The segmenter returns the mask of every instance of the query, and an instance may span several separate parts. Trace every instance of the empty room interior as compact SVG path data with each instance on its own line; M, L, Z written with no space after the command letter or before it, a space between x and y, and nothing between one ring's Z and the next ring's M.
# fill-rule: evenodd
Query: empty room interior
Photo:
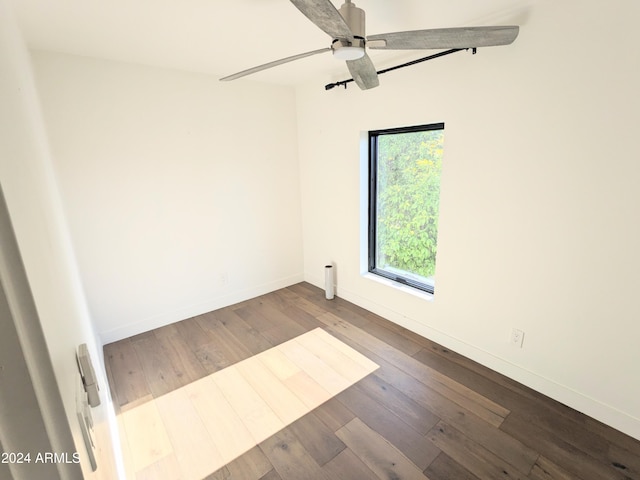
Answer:
M5 479L419 479L640 480L640 307L636 299L640 285L640 57L633 48L640 42L640 5L636 1L470 0L335 1L317 0L173 0L161 1L0 0L0 222L1 226L0 478ZM413 162L403 175L417 182L425 169L438 167L433 244L399 243L399 260L420 248L430 251L431 270L407 271L384 257L382 207L425 212L405 187L394 197L383 197L383 153L399 149L389 138L416 132L426 136L441 132L439 148L422 139L415 148L439 159L397 153L388 171L398 173L402 160ZM448 47L443 39L461 34L488 46ZM220 78L280 59L292 60L225 81ZM381 71L439 53L447 54L388 72ZM93 372L80 360L85 345ZM437 46L416 47L420 35ZM367 12L357 22L343 12ZM414 33L453 27L456 32Z

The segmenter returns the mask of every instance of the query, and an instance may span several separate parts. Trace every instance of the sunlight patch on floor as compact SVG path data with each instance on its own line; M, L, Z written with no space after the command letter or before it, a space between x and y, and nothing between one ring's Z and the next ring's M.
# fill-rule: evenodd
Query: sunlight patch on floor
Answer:
M135 480L154 479L200 479L212 473L377 369L378 365L318 327L300 336L160 397L141 404L122 413L119 419L125 461Z

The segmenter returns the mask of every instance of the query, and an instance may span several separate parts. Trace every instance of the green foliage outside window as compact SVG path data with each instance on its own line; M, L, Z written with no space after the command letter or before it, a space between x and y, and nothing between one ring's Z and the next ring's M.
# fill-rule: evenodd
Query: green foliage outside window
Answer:
M444 130L430 130L389 135L379 135L378 140L377 233L376 249L377 255L376 263L378 268L387 269L396 269L426 277L434 276L437 244L438 218L440 195L440 177L442 162Z

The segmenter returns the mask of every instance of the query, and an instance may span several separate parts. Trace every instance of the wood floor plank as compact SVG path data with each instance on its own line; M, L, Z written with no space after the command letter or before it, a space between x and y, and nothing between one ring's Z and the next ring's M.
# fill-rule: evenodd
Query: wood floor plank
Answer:
M640 458L640 440L635 439L617 430L615 430L592 418L586 416L582 416L584 427L590 431L606 438L609 443L620 447L634 456L634 458Z
M205 314L203 315L191 318L185 320L174 324L176 329L185 341L192 349L196 350L212 342L215 339L210 335L210 331L202 326L201 322L205 322L210 316L210 314Z
M373 374L395 387L416 402L434 413L443 420L459 429L476 442L484 446L514 466L520 471L529 471L535 462L538 455L537 451L527 446L517 439L496 428L462 407L439 394L396 367L386 362L380 357L371 354L371 358L382 367Z
M299 308L308 314L317 319L318 316L328 313L328 310L322 306L318 305L304 297L299 297L295 304ZM291 289L291 287L288 288Z
M213 441L218 447L225 463L229 462L241 455L254 443L254 439L235 409L233 409L229 402L215 382L208 376L185 387L187 393L191 402L194 406Z
M461 465L450 457L443 451L427 468L424 472L430 479L435 480L479 480L479 478Z
M274 469L268 459L259 447L255 446L239 457L228 464L227 468L229 472L229 477L234 480L253 480L262 478Z
M124 472L127 479L135 479L135 473L132 454L127 436L122 412L118 412L116 419L120 443L120 452L122 455L122 460ZM149 400L153 400L151 396Z
M299 372L289 377L282 382L301 399L303 403L311 409L314 409L319 406L332 397L332 394L322 386L314 379L304 371L299 371Z
M255 356L261 362L278 378L283 381L302 371L300 370L302 369L291 360L278 348L274 348L274 349Z
M512 480L524 480L529 471L521 472L511 465L479 444L470 439L456 429L441 421L426 437L450 457L468 470L472 472L481 479L492 480L498 478Z
M294 296L290 295L286 292L282 292L280 289L276 291L272 292L255 297L253 300L256 301L273 306L280 312L288 306L295 302Z
M149 335L132 342L133 347L139 357L146 380L153 397L157 398L165 394L184 386L186 382L181 371L175 368L170 359L166 357L158 340L154 335Z
M535 444L538 451L545 457L583 480L627 480L631 478L623 471L618 470L612 465L605 465L567 442L552 435L547 431L533 424L516 413L512 413L501 426L501 430L516 438L520 439L524 442L531 445Z
M485 379L486 383L498 387L500 391L511 391L514 398L526 398L533 400L539 398L539 394L537 394L530 389L502 375L472 361L471 360L427 339L422 342L428 345L412 356L425 364L437 369L447 376L450 372L454 374L452 378L460 377L464 379L470 377ZM483 390L486 392L492 392L491 388Z
M357 385L346 390L336 397L356 414L358 419L390 443L413 463L421 472L440 454L440 450L431 443L422 435L418 433L389 410L370 397Z
M336 296L333 300L327 300L323 291L319 290L315 289L300 293L301 298L298 300L297 305L306 310L317 318L327 313L331 313L358 327L363 328L367 327L370 323L369 319L363 314L364 310L360 309L351 303L347 302Z
M233 308L234 312L253 328L262 334L275 326L272 318L264 315L253 307L249 300L245 302L243 302L243 306L237 308L233 306L229 308Z
M157 328L150 331L156 338L161 338L167 336L180 336L179 327L180 322L175 322L177 323L168 324ZM189 345L189 343L185 341L185 345Z
M235 410L247 429L251 434L257 444L271 435L274 431L278 431L285 425L270 407L242 376L234 365L212 375L212 380L220 389L230 405Z
M529 476L530 480L574 480L576 477L541 455L534 466Z
M358 324L370 334L408 355L413 355L424 347L413 338L402 334L397 330L389 328L389 321L384 322L384 327L381 322L372 321L375 317L369 312L353 304L339 298L335 300L338 307L333 313L346 321L353 317L345 315L345 311L353 315L357 315L359 322L350 322L356 325Z
M634 479L640 479L640 456L629 451L615 443L610 443L607 450L607 454L604 459L604 461Z
M439 417L416 402L407 396L402 392L375 375L372 375L365 378L358 383L358 387L364 391L370 397L391 411L420 434L425 435L429 431L440 421Z
M285 425L290 423L309 412L308 408L297 395L293 392L274 374L260 361L253 359L249 361L240 362L234 366L243 377ZM271 350L260 358L264 360L270 356Z
M156 338L154 333L152 329L151 331L148 331L140 333L129 338L129 341L134 342L141 340L150 339Z
M289 428L299 440L306 450L320 467L324 465L331 460L345 448L345 445L335 436L334 432L325 425L314 413L310 413L290 425Z
M227 348L222 347L218 342L212 342L195 349L194 352L196 357L208 374L213 373L234 364L233 358L230 358L226 352Z
M288 305L282 309L283 314L297 323L302 327L307 330L311 330L315 328L322 327L322 323L318 321L316 317L308 312L304 309L299 307L296 303L295 305Z
M525 409L530 412L532 423L543 424L551 432L558 433L558 429L569 434L563 438L591 455L598 455L598 450L602 451L602 442L628 446L636 457L640 458L640 442L606 426L539 393L426 338L421 337L420 342L426 347L414 357L432 366L436 366L441 372L457 380L484 395L493 395L492 398L511 410L516 410L523 414ZM474 372L476 384L459 376L460 371ZM452 370L450 364L457 364L461 369ZM511 392L505 395L504 391Z
M269 296L274 296L280 298L283 304L283 308L289 305L294 304L298 301L299 295L291 291L286 288L282 288L273 292Z
M379 331L381 335L375 334L384 341L387 338L385 333L382 332L390 331L407 339L423 348L427 345L430 345L429 340L424 337L413 332L398 324L391 322L380 316L359 306L340 298L337 300L340 304L357 312L363 317L367 319L371 324L375 324L385 329Z
M171 363L178 376L183 376L183 384L189 383L205 376L209 373L202 365L193 349L189 347L177 329L159 333L154 331L158 343L163 353Z
M226 430L226 435L235 434L223 425L216 425L218 419L211 413L205 413L209 410L220 411L218 403L206 405L206 400L211 400L211 392L204 392L206 385L215 386L213 396L224 397L227 413L223 416L228 417L228 411L233 409L255 441L267 437L267 431L275 431L286 423L272 424L257 434L253 424L262 424L266 417L273 417L278 408L285 407L287 411L293 409L281 398L276 398L275 390L282 389L282 382L268 370L265 363L286 363L275 370L286 379L297 376L291 372L303 373L301 369L286 362L269 362L270 352L280 352L285 345L280 346L243 361L187 386L188 396L208 430ZM301 443L311 448L313 457L325 464L345 447L321 421L311 416L305 418L295 427L305 436ZM312 352L306 351L295 357L298 362L303 357L319 361ZM182 392L178 391L164 396L162 400L167 401ZM321 344L321 339L309 332L307 337ZM353 362L360 375L364 374L360 365ZM297 348L298 338L287 342ZM325 391L324 401L331 396ZM346 358L353 358L355 353L350 353ZM228 472L232 475L231 467L227 466ZM224 469L217 474L225 475ZM309 347L313 346L308 342L304 342ZM178 422L179 415L173 416ZM310 419L317 420L309 424ZM286 417L285 421L292 420ZM177 424L172 429L178 428ZM270 396L274 396L270 402Z
M231 474L226 466L222 468L211 474L207 476L204 480L227 480L231 478Z
M356 417L356 418L337 431L336 435L359 457L361 461L381 479L394 479L398 480L426 478L422 471L389 442Z
M323 387L327 391L332 395L336 394L350 386L351 382L346 379L309 351L297 342L287 342L276 347L281 351L295 364Z
M284 428L273 436L260 443L260 447L272 464L277 472L283 480L298 480L303 479L326 480L332 480L321 468L300 442L290 428Z
M471 411L494 426L499 426L509 412L508 410L474 391L416 360L364 331L329 313L318 318L332 331L338 332L358 343L372 352L384 357L388 362L408 373L418 380L428 385L448 398Z
M326 313L317 317L321 321L322 321L321 317L328 314L338 317L342 319L355 327L367 330L371 329L371 321L363 315L351 308L344 308L347 306L337 298L336 301L326 302L323 305L327 311Z
M279 318L278 324L267 330L262 334L275 345L285 342L302 334L306 333L306 329L296 322L283 315Z
M317 328L311 331L312 334L330 346L332 350L339 352L351 360L361 365L361 367L370 373L378 368L378 365L365 356L359 353L334 337L321 328Z
M113 377L112 391L114 392L117 399L117 405L121 407L147 396L151 394L143 369L137 354L130 340L126 339L119 342L108 344L104 346L105 361L109 364L109 369Z
M235 310L238 315L257 330L273 345L278 345L306 332L306 329L299 324L269 305L264 305L253 302L242 308ZM273 318L277 318L278 322L274 322Z
M267 473L258 480L282 480L282 478L274 468Z
M314 414L321 420L334 432L356 417L355 414L335 397L333 397L313 410Z
M122 413L122 421L127 442L131 456L132 468L136 473L150 466L165 457L174 453L172 445L157 407L154 401L150 401Z
M372 479L379 478L373 471L366 466L364 462L357 457L350 448L345 448L335 457L322 468L332 479L337 480Z
M115 385L115 381L111 367L111 362L109 361L108 352L106 346L103 349L104 366L105 368L106 380L109 386ZM111 387L109 390L110 396L116 415L120 413L120 409L116 388Z
M547 398L535 397L522 394L513 389L508 389L485 377L447 360L434 354L423 352L415 357L434 366L442 373L462 383L485 396L504 405L511 410L517 410L519 415L525 416L532 423L546 430L594 457L605 461L608 445L604 437L588 430L582 422L576 421L581 415L577 416L566 407L550 407L556 403Z
M491 379L498 383L505 385L508 388L512 388L520 394L527 394L540 395L532 390L487 368L428 339L406 329L358 306L344 300L336 296L334 304L343 305L357 313L362 317L385 328L401 335L420 345L425 349L436 352L451 361L455 361L466 367L470 368ZM308 302L311 298L313 304L321 305L328 303L322 300L323 291L309 283L304 282L288 288L301 293ZM379 336L383 341L386 337L382 335ZM320 311L327 312L326 308Z
M235 310L227 308L216 311L215 316L221 322L222 326L228 330L234 337L254 355L269 349L275 345L270 342L255 329L246 322L237 314Z
M301 297L306 298L322 298L323 303L325 300L325 290L305 281L292 285L286 288L292 291Z
M167 434L171 441L175 457L178 463L183 480L198 480L217 470L226 463L222 455L210 436L195 407L190 400L186 390L178 389L155 400L160 415L163 421Z
M523 404L516 415L521 416L527 423L532 424L546 431L548 436L560 439L576 448L590 457L600 461L606 461L608 445L606 440L602 437L586 429L581 425L576 423L569 417L559 414L543 405L537 404Z
M207 345L213 343L219 351L223 352L225 358L229 360L232 364L253 356L251 351L245 346L234 336L228 331L217 317L218 311L196 317L197 321L201 328L207 332L205 337L208 341Z
M135 473L135 480L156 480L160 479L167 480L183 480L184 478L179 466L176 456L173 453L162 458L145 468Z
M263 296L248 302L255 311L268 318L277 318L278 322L272 322L270 327L261 333L270 341L274 344L278 344L289 340L308 331L298 323L292 320L284 314L277 306L278 303L273 301L268 297Z
M328 342L326 338L331 336L320 330L317 333L312 330L311 335L304 335L295 339L295 341L333 370L350 383L354 382L364 377L379 367L367 359L368 367L364 366L362 361L358 361L354 356L363 357L352 349L351 353L344 353L342 349L336 348L333 342Z
M288 288L298 289L302 298L297 304L314 315L317 318L327 313L333 314L358 327L374 333L379 333L370 318L372 314L364 309L344 300L337 296L331 301L325 300L324 291L304 282ZM407 351L415 352L416 348L405 343L405 339L400 339L398 345L408 349ZM390 330L384 330L385 339Z
M307 282L302 282L288 286L287 290L294 292L297 295L302 298L306 298L310 296L318 295L322 294L322 290L319 288Z

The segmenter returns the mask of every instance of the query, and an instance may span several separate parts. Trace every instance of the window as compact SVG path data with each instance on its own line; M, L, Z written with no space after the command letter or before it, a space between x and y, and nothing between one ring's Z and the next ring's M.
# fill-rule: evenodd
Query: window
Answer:
M444 123L375 131L369 132L369 207L368 270L372 273L434 294L435 284L434 280L436 259L441 170L443 150Z

